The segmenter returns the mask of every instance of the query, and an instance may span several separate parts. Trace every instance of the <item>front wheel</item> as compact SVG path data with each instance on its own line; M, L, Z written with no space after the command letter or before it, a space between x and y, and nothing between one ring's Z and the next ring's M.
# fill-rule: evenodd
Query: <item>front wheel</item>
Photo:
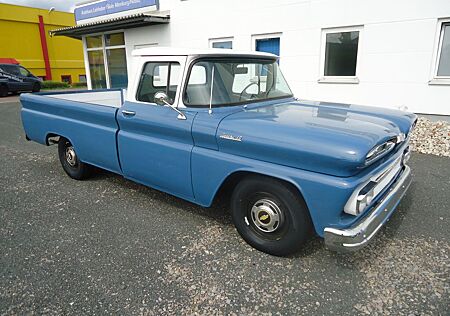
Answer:
M260 176L252 176L240 181L233 192L231 204L233 221L239 233L247 243L259 250L272 255L281 256L289 255L300 250L308 238L312 233L312 225L308 210L305 203L298 192L285 183L272 178Z
M58 149L59 159L64 170L70 177L77 180L81 180L89 177L92 171L92 167L91 166L80 161L72 144L66 138L60 137L58 144Z

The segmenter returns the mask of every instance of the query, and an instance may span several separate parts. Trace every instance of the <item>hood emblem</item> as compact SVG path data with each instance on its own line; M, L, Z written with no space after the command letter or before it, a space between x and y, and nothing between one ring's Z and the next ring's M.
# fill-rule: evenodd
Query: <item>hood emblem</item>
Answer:
M242 136L234 136L230 134L223 134L219 136L220 138L234 141L241 142L242 140Z

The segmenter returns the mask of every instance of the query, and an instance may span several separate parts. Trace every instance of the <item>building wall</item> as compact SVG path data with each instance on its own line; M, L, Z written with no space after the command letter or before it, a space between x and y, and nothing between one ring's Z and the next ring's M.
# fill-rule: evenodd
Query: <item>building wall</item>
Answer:
M45 30L50 64L52 72L52 80L57 81L61 81L61 75L71 75L72 82L79 82L79 75L85 75L82 46L81 41L66 37L50 37L48 31L53 29L75 25L73 14L64 12L55 11L49 12L48 10L5 4L0 4L0 57L9 58L15 58L22 65L31 71L35 76L46 76L44 59L41 44L39 29L39 15L43 16Z
M395 1L381 0L362 1L358 0L260 0L244 1L232 0L222 1L200 0L160 0L160 11L170 10L171 22L166 26L154 26L125 30L125 40L127 45L128 71L131 77L131 51L135 48L144 45L192 47L204 48L209 46L209 38L233 37L233 50L253 50L255 35L279 33L281 38L280 66L298 98L389 107L407 107L411 112L450 115L450 85L434 85L429 83L435 66L439 18L450 18L450 0L399 0ZM323 29L346 26L361 26L358 61L358 83L319 83L322 71L321 62Z

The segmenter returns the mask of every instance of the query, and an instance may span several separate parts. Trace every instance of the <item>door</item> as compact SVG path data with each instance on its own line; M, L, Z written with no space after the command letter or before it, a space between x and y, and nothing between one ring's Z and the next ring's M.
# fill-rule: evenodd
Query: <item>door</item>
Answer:
M168 94L170 104L177 104L181 89L182 71L185 65L186 57L152 57L144 65L140 71L140 82L134 83L136 95L132 97L133 101L127 101L118 111L118 121L120 129L118 136L118 148L121 165L124 176L144 184L186 199L193 200L193 193L191 181L191 169L190 162L193 143L191 128L195 114L185 112L186 120L179 119L176 111L169 107L155 104L154 97L156 92L163 92Z
M19 91L22 89L23 83L19 73L18 66L14 65L2 65L2 68L7 75L8 75L9 91Z
M35 79L29 71L23 67L19 66L18 65L19 79L20 77L23 81L22 82L21 90L26 91L31 91L35 82Z
M279 37L275 37L273 38L256 39L256 51L265 52L274 54L278 56L280 55L280 39Z

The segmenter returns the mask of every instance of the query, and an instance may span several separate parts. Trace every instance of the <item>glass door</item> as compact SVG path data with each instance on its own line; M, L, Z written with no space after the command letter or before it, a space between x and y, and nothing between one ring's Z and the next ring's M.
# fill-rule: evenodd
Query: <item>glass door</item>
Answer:
M108 68L110 87L113 88L126 88L128 83L127 76L126 55L125 48L117 48L113 49L106 49L107 54Z

